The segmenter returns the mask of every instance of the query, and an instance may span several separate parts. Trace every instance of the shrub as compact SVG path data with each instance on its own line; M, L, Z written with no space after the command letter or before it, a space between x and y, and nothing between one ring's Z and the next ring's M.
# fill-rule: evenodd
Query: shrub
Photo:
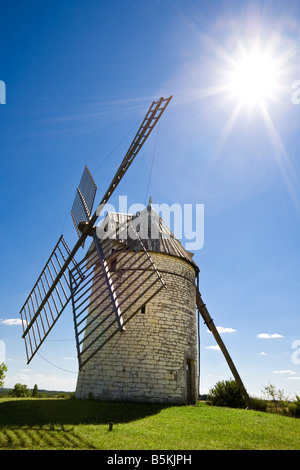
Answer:
M288 405L288 411L291 416L296 418L300 418L300 396L296 395L296 397L295 401L294 401Z
M209 390L207 397L207 402L214 406L220 406L234 408L245 408L246 404L242 393L236 381L230 379L226 381L219 381L213 388Z
M267 400L259 398L254 397L252 398L251 399L252 409L256 411L259 411L266 412L267 410L268 403Z

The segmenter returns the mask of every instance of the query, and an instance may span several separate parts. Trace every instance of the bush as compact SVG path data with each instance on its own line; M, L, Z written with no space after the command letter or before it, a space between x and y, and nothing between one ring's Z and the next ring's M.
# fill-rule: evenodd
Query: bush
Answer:
M256 397L252 398L251 399L252 409L256 411L260 411L265 412L267 411L268 404L267 400L259 398L254 398Z
M230 379L223 381L217 382L215 386L208 391L207 400L210 405L219 406L226 406L230 408L246 408L246 403L240 388L235 380Z
M234 408L245 408L246 406L245 400L241 391L236 381L230 379L226 381L219 381L213 388L209 390L207 397L207 402L211 405L216 406L220 406Z
M291 416L296 418L300 418L300 396L296 395L296 397L295 401L294 401L288 405L288 411Z

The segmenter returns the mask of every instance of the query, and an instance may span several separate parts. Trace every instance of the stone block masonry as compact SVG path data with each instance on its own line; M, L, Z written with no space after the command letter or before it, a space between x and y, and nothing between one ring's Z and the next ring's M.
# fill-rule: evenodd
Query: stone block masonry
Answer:
M166 285L147 305L144 313L140 312L135 315L131 321L127 323L125 332L118 333L83 367L78 376L76 391L76 398L87 398L91 396L98 399L107 400L126 400L181 404L196 401L198 392L197 387L197 338L196 313L195 267L187 261L178 257L160 253L150 253L152 258Z

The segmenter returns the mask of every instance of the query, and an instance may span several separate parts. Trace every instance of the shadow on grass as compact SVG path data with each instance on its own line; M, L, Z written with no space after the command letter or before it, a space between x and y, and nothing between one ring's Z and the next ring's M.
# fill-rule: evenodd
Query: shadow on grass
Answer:
M65 426L58 425L52 426L51 424L48 426L7 426L2 428L0 427L0 450L27 449L37 449L41 450L46 449L52 450L61 449L84 449L91 450L96 447L81 435L78 435L74 429L65 429Z
M0 402L0 426L24 426L63 425L93 424L124 423L144 418L158 413L170 405L124 402L104 402L93 400L57 399L17 399Z

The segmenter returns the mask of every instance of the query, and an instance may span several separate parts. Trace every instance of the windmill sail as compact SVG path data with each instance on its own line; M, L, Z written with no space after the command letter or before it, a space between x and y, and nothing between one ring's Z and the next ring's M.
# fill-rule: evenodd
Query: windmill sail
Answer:
M101 253L100 258L95 239L92 246L79 265L84 274L84 278L80 278L76 269L70 270L70 279L79 366L80 369L109 341L120 331L124 331L126 325L165 285L150 256L136 233L136 238L125 244L119 243L109 238L103 241L97 240L101 247ZM117 240L122 240L123 230L128 228L128 220L119 229ZM111 287L107 288L108 278Z
M129 148L114 177L110 185L98 207L92 219L93 224L94 223L102 208L107 202L116 188L131 164L146 141L172 98L171 94L168 99L160 98L157 102L153 101Z
M86 165L80 181L79 186L76 193L71 211L71 216L76 230L79 238L81 237L81 232L78 225L82 222L88 222L91 217L91 213L97 189L97 187L89 170Z
M24 304L20 312L23 326L23 337L25 341L28 364L58 319L70 300L70 292L68 268L62 272L62 274L54 288L50 293L54 281L70 253L70 250L62 235L61 236L49 258L37 281ZM82 276L74 258L71 258L71 265L73 265L79 276Z
M101 211L101 207L106 204L109 199L158 121L172 97L166 99L160 98L157 102L153 101L144 119L117 172L97 209L91 217L91 213L96 191L96 185L87 167L85 169L81 179L71 211L72 218L79 238L73 248L69 249L63 237L60 238L48 260L39 278L28 297L20 312L22 321L27 357L29 363L67 305L71 297L69 271L74 264L72 279L73 283L76 275L77 283L82 281L82 273L74 258L78 250L83 247L87 237L92 234L94 225ZM80 227L81 222L85 223Z

